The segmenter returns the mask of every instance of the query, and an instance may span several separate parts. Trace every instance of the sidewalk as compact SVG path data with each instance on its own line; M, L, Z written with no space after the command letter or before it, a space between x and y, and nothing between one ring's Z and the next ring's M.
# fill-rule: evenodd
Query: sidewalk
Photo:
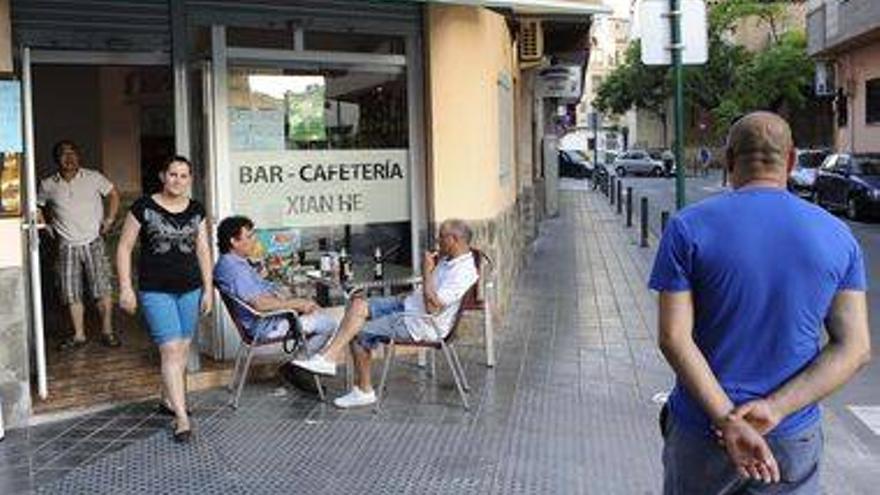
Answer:
M593 192L570 190L562 192L560 217L546 221L506 317L507 326L498 332L498 366L490 370L483 366L481 346L464 346L460 351L472 388L472 413L462 410L445 364L438 359L439 377L433 382L410 363L399 362L393 371L384 411L339 411L303 393L274 383L247 386L238 412L222 407L228 395L222 389L193 395L198 431L195 443L184 447L171 442L167 417L156 417L150 404L136 404L60 424L10 432L0 446L0 493L191 493L208 494L333 493L655 494L661 492L660 440L652 396L669 388L673 378L655 345L655 302L645 285L653 250L638 248L635 228L626 230L603 196ZM877 469L877 459L859 450L832 418L827 430L826 483L834 494L859 493L859 476Z

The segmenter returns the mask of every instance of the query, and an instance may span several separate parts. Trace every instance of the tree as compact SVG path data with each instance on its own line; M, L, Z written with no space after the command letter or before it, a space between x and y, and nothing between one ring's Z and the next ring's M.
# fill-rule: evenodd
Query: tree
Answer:
M654 114L662 122L664 142L667 142L667 136L668 132L666 118L668 102L672 95L671 81L666 68L647 66L641 62L641 50L639 42L635 41L631 43L626 52L624 62L613 71L603 82L598 89L596 98L593 103L594 107L599 111L607 114L622 114L634 107L640 109L646 110Z
M777 43L771 45L765 50L750 57L746 63L739 67L737 80L711 113L724 130L738 115L756 110L767 110L778 112L784 109L795 111L804 108L811 94L814 67L806 52L806 38L804 33L795 31L782 34Z
M684 96L689 104L713 116L716 124L712 130L716 137L723 133L735 117L747 112L764 109L777 111L783 108L798 109L803 107L809 96L809 86L813 76L813 67L806 53L806 39L802 30L779 34L782 17L786 14L786 5L794 1L726 0L715 5L709 12L709 61L704 65L684 68ZM594 107L605 113L621 114L632 108L643 109L655 114L663 122L664 142L667 133L665 115L668 101L671 96L671 80L667 67L648 67L641 63L639 42L634 42L628 49L624 63L616 68L598 88ZM740 22L747 18L756 19L768 27L770 42L767 48L752 54L743 47L733 43L731 34Z
M786 13L786 4L801 3L795 0L782 1L776 0L769 1L755 0L726 0L716 4L710 9L708 14L710 26L710 31L719 34L731 32L741 20L748 18L756 18L760 22L767 25L772 42L777 42L779 38L779 26L781 19Z

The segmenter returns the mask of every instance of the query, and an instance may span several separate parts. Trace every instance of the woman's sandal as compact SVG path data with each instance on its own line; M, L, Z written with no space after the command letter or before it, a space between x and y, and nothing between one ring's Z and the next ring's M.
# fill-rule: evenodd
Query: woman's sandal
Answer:
M158 413L170 416L176 416L176 414L172 408L168 406L165 402L161 401L157 404ZM186 411L187 415L192 415L192 411L188 405Z
M176 443L187 443L191 441L192 437L192 429L191 427L185 430L177 430L177 423L173 421L172 425L173 429L173 437Z

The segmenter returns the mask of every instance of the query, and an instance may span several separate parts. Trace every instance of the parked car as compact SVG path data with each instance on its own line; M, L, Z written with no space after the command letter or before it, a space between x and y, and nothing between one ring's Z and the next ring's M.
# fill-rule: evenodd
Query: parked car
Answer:
M664 165L662 161L653 159L647 151L637 150L633 150L622 153L614 160L612 167L615 171L616 175L622 177L630 174L637 175L650 175L659 177L664 174Z
M665 174L668 176L674 175L675 171L675 157L673 151L663 148L653 148L647 150L650 157L655 160L662 162Z
M843 211L847 217L853 220L880 214L880 153L858 153L856 154L833 154L827 158L820 169L814 184L816 203L832 211Z
M593 166L590 160L586 157L584 153L578 150L559 150L558 154L559 172L560 177L567 177L580 179L589 178L592 174Z
M830 156L828 150L814 149L806 149L804 150L797 150L797 156L795 165L790 175L788 182L788 189L795 194L811 201L815 201L815 192L814 185L817 175L819 169Z

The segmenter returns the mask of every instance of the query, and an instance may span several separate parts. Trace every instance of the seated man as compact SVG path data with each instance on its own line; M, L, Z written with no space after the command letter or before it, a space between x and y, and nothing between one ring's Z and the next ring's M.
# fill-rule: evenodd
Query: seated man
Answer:
M253 222L244 216L233 216L223 219L218 228L218 247L221 255L214 269L214 280L218 288L223 292L246 302L254 309L261 312L290 309L295 310L299 315L302 331L306 339L306 354L312 354L323 348L337 327L337 320L319 310L322 309L313 301L293 297L282 287L278 287L267 281L252 267L247 258L253 251L256 243ZM234 307L235 316L254 340L258 341L282 336L286 334L290 327L290 322L285 316L276 316L260 319L253 315L243 307Z
M404 298L392 297L365 298L359 295L353 297L340 326L339 332L323 352L305 360L293 360L294 365L318 374L335 375L337 363L343 359L344 346L350 344L356 371L356 383L351 392L333 401L336 406L342 408L371 405L376 402L376 396L371 384L370 370L371 350L387 339L418 341L442 339L450 331L463 297L467 291L478 279L478 272L470 249L471 231L462 220L447 220L441 226L437 240L439 252L426 253L423 263L423 289L413 292ZM439 336L426 317L431 314L438 323Z

